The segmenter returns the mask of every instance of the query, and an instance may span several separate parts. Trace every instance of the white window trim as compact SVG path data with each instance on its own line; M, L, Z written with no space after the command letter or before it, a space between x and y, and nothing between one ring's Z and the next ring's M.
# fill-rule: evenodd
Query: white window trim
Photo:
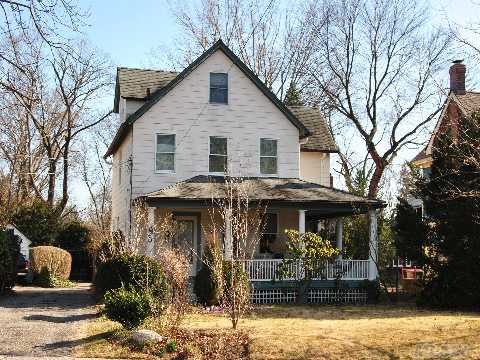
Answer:
M227 72L218 71L216 72L209 72L209 80L208 78L209 84L209 104L214 105L229 105L229 100L230 102L229 95L229 73ZM211 74L223 74L227 75L227 88L226 86L227 94L227 101L226 103L220 102L216 102L212 101L211 96Z
M276 240L278 240L278 236L280 235L280 215L279 211L266 211L265 214L275 214L277 219L277 232L275 233L276 237ZM260 242L259 240L257 247L257 254L261 256L269 255L271 253L264 253L260 252ZM260 235L269 234L275 234L273 233L269 233L262 231L262 234Z
M210 169L210 155L219 156L225 156L227 159L227 171L228 169L228 156L229 158L228 151L228 138L227 136L223 136L211 135L212 136L208 136L208 155L207 160L208 174L210 175L219 176L223 176L227 173L225 172L211 172ZM226 139L227 143L227 155L219 154L214 154L210 153L210 141L211 137L223 138Z
M177 151L176 145L177 135L173 133L155 133L154 144L155 144L154 151L154 172L157 174L175 174L176 172L176 149ZM173 154L174 160L174 165L173 170L158 170L156 167L157 147L157 143L158 135L173 135L174 137L174 150ZM167 154L166 152L163 153Z
M279 177L279 139L277 138L261 137L259 140L259 156L258 161L259 171L260 177ZM275 156L262 156L261 153L261 141L263 140L275 140L277 145L277 155ZM263 174L261 170L261 159L262 157L267 158L276 158L277 160L276 173L268 174Z

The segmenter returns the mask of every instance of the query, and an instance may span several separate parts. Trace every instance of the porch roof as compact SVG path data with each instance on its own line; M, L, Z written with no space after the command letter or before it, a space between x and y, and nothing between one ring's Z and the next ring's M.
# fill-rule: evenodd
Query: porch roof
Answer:
M369 199L344 191L305 181L295 178L243 177L235 178L234 182L241 183L241 188L248 196L249 201L253 203L263 203L270 208L288 208L309 210L311 216L336 216L363 213L371 209L377 209L386 206L382 200ZM142 198L151 206L160 206L205 207L212 206L212 200L224 198L227 187L224 176L214 176L200 175L147 194Z

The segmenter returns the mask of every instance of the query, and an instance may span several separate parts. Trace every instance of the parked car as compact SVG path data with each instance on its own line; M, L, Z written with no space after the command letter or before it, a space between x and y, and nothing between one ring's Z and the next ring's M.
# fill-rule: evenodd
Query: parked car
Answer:
M17 261L17 273L24 274L25 274L28 272L29 266L29 262L25 257L23 254L20 254Z

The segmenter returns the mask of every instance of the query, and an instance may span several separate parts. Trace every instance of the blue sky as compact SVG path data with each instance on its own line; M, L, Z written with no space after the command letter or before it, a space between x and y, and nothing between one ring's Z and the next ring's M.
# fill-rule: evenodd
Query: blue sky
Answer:
M83 0L82 5L90 8L91 15L87 22L89 27L83 32L93 45L109 56L115 66L140 67L148 67L152 60L151 50L160 47L170 49L174 46L174 38L178 37L180 29L176 23L166 0L116 0ZM474 5L474 0L431 0L435 22L441 23L445 22L446 15L453 22L464 26L473 21L478 21L480 17L480 5ZM74 183L72 191L73 199L82 209L86 204L85 192L81 184ZM397 167L405 160L413 157L418 150L410 150L404 152L397 162ZM104 105L108 107L113 106L113 97ZM445 85L448 79L448 69L445 69ZM460 52L456 58L463 58L464 54Z

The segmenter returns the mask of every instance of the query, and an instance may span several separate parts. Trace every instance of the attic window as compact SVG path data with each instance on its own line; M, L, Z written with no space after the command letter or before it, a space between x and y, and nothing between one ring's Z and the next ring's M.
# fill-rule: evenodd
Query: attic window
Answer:
M228 74L224 73L210 73L210 103L228 104Z

